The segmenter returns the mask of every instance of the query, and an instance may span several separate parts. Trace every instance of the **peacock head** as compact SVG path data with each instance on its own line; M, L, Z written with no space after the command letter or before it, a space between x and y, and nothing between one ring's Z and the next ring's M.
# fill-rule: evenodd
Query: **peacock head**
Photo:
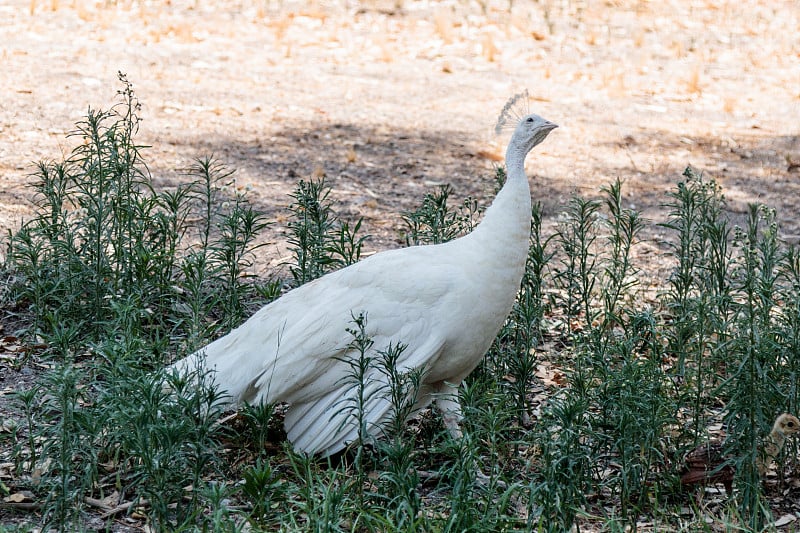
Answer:
M538 115L529 113L528 108L529 99L527 90L511 97L502 109L495 127L495 133L500 134L505 130L513 128L513 134L509 143L509 149L520 153L523 157L534 147L543 141L552 130L559 126L545 119Z
M784 435L790 435L800 431L800 420L791 414L784 413L777 418L774 425L773 430L781 433Z
M520 118L511 139L510 144L514 144L525 153L529 152L531 149L543 141L552 130L559 126L535 114L529 114Z

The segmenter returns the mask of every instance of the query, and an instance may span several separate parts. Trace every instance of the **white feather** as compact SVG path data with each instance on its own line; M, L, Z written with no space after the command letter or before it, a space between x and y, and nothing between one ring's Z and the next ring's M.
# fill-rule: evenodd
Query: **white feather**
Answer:
M351 370L346 360L357 355L351 351L353 315L366 314L366 332L373 342L369 357L374 357L391 343L408 345L398 359L399 370L424 369L423 380L416 407L424 407L439 394L454 394L455 388L479 363L511 310L525 267L528 248L531 200L523 163L527 153L557 126L533 114L520 119L506 154L508 180L473 233L445 244L405 248L383 252L299 287L262 308L241 326L172 366L179 371L191 371L199 361L214 370L214 383L236 403L289 402L289 408L284 422L288 437L297 450L327 455L340 450L358 437L357 423L347 408L357 391L348 377ZM373 368L367 376L367 400L364 416L371 434L378 435L392 409L384 393L386 377ZM444 419L454 434L461 412L448 412ZM439 404L451 411L458 411L458 404L447 398ZM504 110L505 118L515 102L514 98Z

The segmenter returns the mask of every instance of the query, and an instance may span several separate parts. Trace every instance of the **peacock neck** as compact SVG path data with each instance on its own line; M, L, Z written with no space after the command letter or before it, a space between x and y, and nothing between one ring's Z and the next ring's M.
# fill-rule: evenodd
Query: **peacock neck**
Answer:
M782 450L785 442L786 436L777 426L773 427L764 444L763 454L756 459L756 464L759 474L763 476Z
M530 231L530 222L531 206L530 189L524 167L524 162L527 152L511 144L506 153L506 181L491 205L486 211L483 220L473 233L473 238L482 242L482 248L493 249L500 257L505 256L513 264L509 264L517 269L524 268L524 260L527 254Z

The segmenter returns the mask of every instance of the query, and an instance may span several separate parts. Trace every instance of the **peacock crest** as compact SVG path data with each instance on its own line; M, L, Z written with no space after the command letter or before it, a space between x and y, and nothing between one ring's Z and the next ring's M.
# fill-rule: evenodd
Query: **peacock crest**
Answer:
M526 88L523 92L516 94L510 98L504 106L498 118L495 128L495 133L499 135L506 129L514 129L522 118L529 113L529 95Z

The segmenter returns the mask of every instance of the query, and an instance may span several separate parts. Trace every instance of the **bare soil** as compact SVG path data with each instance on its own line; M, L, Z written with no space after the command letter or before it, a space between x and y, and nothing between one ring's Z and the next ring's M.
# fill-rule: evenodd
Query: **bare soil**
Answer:
M145 153L157 185L173 184L193 159L211 154L236 171L239 185L252 188L251 199L273 219L271 254L281 256L281 218L297 175L326 172L343 216L363 216L374 248L394 247L402 211L415 207L434 183L452 183L458 197L473 195L488 203L492 197L491 168L502 155L502 141L489 134L497 114L509 96L527 87L532 110L562 125L528 160L534 199L542 201L551 220L573 192L594 197L600 186L618 177L624 180L626 200L654 222L663 221L665 196L689 164L721 182L733 213L744 215L748 202L762 202L777 208L783 236L792 243L800 240L797 211L800 183L800 45L800 9L794 1L578 2L488 2L483 10L478 2L261 2L233 1L111 2L9 0L0 7L0 229L14 229L31 210L30 176L35 161L63 158L78 140L64 138L89 107L107 108L114 104L118 70L127 73L143 106L139 141L153 147ZM646 236L656 246L660 236L655 228Z
M212 154L236 172L237 182L274 224L268 229L265 265L276 264L285 253L285 209L297 178L325 172L343 219L364 217L371 250L399 246L402 212L414 208L436 184L451 183L458 199L470 195L488 203L493 192L492 167L502 160L503 141L490 134L497 114L509 96L527 87L532 110L561 125L528 160L534 200L542 201L547 223L552 225L570 195L598 196L600 186L621 177L626 201L653 222L665 221L664 201L688 164L720 182L735 220L744 221L748 203L760 202L776 208L783 238L800 243L800 8L795 0L579 1L311 1L67 1L5 0L0 6L0 231L14 230L32 210L30 186L35 161L64 158L79 139L65 137L90 108L109 108L116 100L118 70L127 73L143 106L139 143L152 146L144 152L157 186L169 186L187 178L180 172L196 158ZM637 251L653 276L662 268L663 233L653 223Z

